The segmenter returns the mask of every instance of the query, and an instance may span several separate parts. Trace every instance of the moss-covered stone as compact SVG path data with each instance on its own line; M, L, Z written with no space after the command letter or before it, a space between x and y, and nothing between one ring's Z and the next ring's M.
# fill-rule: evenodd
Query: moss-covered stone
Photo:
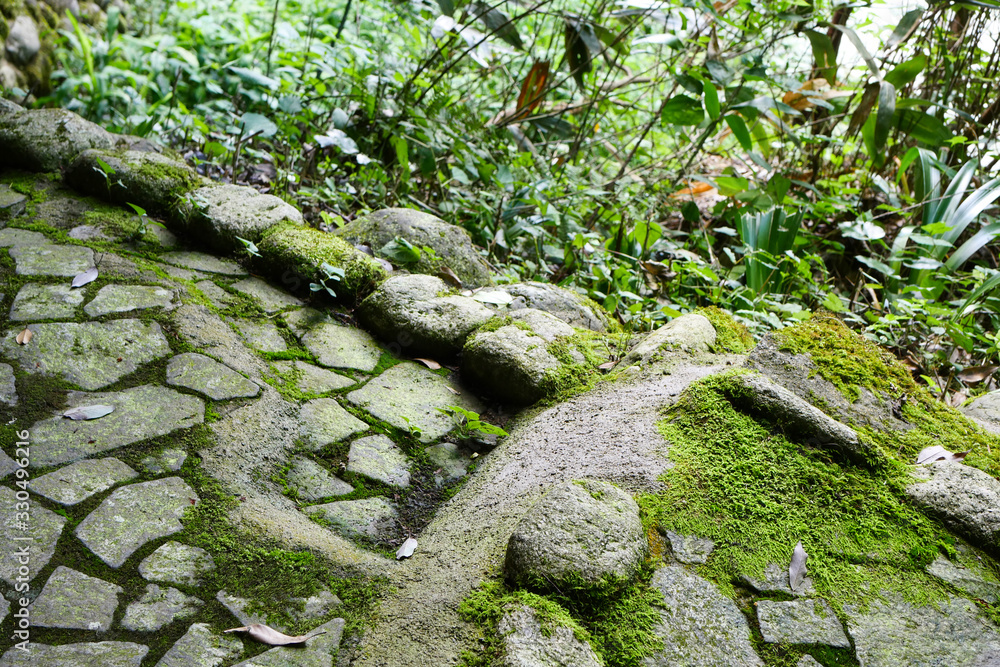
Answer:
M697 309L695 313L705 316L712 325L716 333L716 339L713 349L717 351L738 354L743 354L752 349L755 343L752 335L746 326L734 319L730 313L715 306Z

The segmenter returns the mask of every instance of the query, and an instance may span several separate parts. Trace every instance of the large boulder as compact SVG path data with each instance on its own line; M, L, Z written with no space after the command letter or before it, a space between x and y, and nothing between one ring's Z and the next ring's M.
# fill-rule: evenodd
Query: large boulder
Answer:
M261 240L266 231L283 223L300 226L304 219L299 211L276 196L260 193L252 187L232 185L211 185L192 191L181 217L183 227L194 237L202 239L212 247L223 252L241 251L244 247L239 238L256 243Z
M604 332L614 327L613 321L608 313L596 303L568 289L549 284L537 282L527 282L500 286L495 288L508 294L513 300L506 307L512 311L524 308L531 308L547 312L573 327L600 332Z
M1000 482L985 472L959 463L944 462L918 467L914 474L920 481L906 488L906 493L914 503L939 518L952 529L962 533L996 555L1000 555Z
M467 231L460 227L445 222L437 217L417 210L401 208L391 208L378 211L366 217L359 218L336 230L335 234L354 244L366 244L380 257L387 257L380 250L397 237L407 241L418 249L425 246L432 249L436 258L423 250L417 262L407 268L416 273L435 274L446 265L458 276L466 287L479 287L491 283L489 267L474 246Z
M621 366L639 363L644 365L656 360L663 352L677 350L707 352L713 347L716 341L716 332L710 321L705 316L698 314L686 314L668 322L642 338L623 358Z
M6 103L0 116L0 166L31 171L52 171L68 166L79 153L91 148L112 149L116 144L117 136L69 111L58 109L43 109L27 111L11 103Z
M606 482L584 480L565 482L555 486L525 514L510 537L506 552L505 571L511 581L537 588L547 588L562 582L598 588L621 583L635 577L648 551L648 546L635 501L619 488Z
M502 667L603 667L604 664L589 644L576 638L573 628L550 620L544 628L533 608L521 604L507 611L498 624L498 630L503 637L505 654L501 661Z
M389 278L362 302L357 312L360 322L389 345L394 352L412 356L428 356L438 358L452 358L460 352L470 333L488 321L493 315L493 311L471 298L453 293L444 281L436 277L415 274Z
M1000 389L980 396L966 406L960 409L962 413L988 431L995 434L1000 434Z

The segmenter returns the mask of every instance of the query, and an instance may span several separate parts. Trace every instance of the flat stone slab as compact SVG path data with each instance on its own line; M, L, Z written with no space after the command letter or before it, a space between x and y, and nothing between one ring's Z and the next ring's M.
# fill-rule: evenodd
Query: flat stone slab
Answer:
M288 308L303 306L303 302L285 291L274 287L259 278L251 277L232 284L233 288L258 300L265 313L272 314Z
M98 578L92 577L60 565L55 569L38 596L29 608L32 625L53 628L106 631L110 628L118 603L118 595L124 591L121 587Z
M110 405L115 408L114 412L96 420L74 421L57 416L38 422L31 427L32 440L31 465L40 467L75 460L202 423L204 419L204 403L199 399L162 386L145 385L118 392L70 392L67 397L68 408L90 405Z
M973 597L980 599L990 604L995 604L1000 598L1000 584L994 579L990 578L983 572L954 563L942 557L938 557L925 569L928 573L968 593Z
M168 308L172 305L173 295L172 291L162 287L141 285L106 285L100 289L95 297L84 307L84 311L91 317L99 317L107 314L127 312L157 307Z
M215 283L209 280L203 280L195 283L195 287L216 307L222 310L236 302L236 297L220 287Z
M25 212L27 205L27 197L20 193L14 191L8 186L0 187L0 219L5 218L15 217Z
M93 251L87 247L49 244L39 245L14 245L9 251L10 256L15 260L15 271L17 275L30 276L47 276L72 277L94 267L94 258Z
M811 577L806 576L798 588L793 591L790 585L788 566L783 567L774 563L769 563L761 577L752 577L745 574L741 576L742 581L755 590L764 594L783 593L798 596L807 596L815 593Z
M67 234L71 238L83 241L94 240L111 240L111 237L104 233L101 227L92 225L78 225L70 230Z
M20 467L15 461L4 452L0 451L0 479L3 479L15 471Z
M24 523L18 515L16 491L0 486L0 547L2 555L0 559L0 578L7 582L10 586L14 586L19 578L24 579L19 573L20 566L28 567L27 581L31 581L46 565L52 557L67 519L46 509L36 502L30 503L28 510L28 521ZM23 549L27 549L29 563L19 563L19 552L23 553Z
M305 394L321 394L355 385L355 381L349 378L331 371L318 367L300 360L294 361L277 361L272 364L282 378L294 382L299 391Z
M302 500L310 502L324 498L345 495L354 491L353 486L333 475L313 460L303 457L294 457L289 471L286 478L287 485L296 492L297 497Z
M677 665L706 665L732 667L762 667L763 663L754 651L750 639L750 628L746 618L740 611L735 602L721 594L714 584L689 572L682 566L666 566L655 572L650 584L663 593L665 602L661 611L661 622L654 631L664 643L664 649L646 659L646 664L652 667L673 667Z
M563 665L575 667L603 667L604 663L596 654L590 645L577 639L572 629L566 626L551 622L544 629L534 610L530 607L523 605L508 611L501 619L498 625L498 631L502 637L506 655L502 664L507 667Z
M115 491L78 525L75 534L92 552L111 567L120 567L128 557L147 542L179 532L182 528L180 519L186 509L195 504L199 499L194 490L178 477L171 477L122 487Z
M230 276L244 276L248 274L240 265L233 261L216 257L208 254L192 251L175 251L159 255L160 260L169 264L193 270Z
M266 352L282 352L287 350L287 344L274 323L268 322L259 323L248 320L237 319L232 321L249 347L255 350Z
M130 480L138 476L137 472L127 465L115 458L80 461L34 479L29 483L31 491L63 505L74 505L117 484Z
M13 228L4 228L0 230L0 247L14 247L22 245L42 245L50 243L48 237L41 233L28 230Z
M851 645L840 622L829 604L821 600L810 599L781 602L769 600L759 600L756 604L758 620L764 641L770 643L795 644L821 644L839 648L850 648Z
M175 449L166 449L156 455L152 456L144 457L141 462L142 467L148 472L154 474L162 474L166 472L176 472L181 469L187 457L187 453L183 450L174 448Z
M398 513L394 506L384 498L375 497L364 499L334 502L305 508L306 513L319 515L330 522L335 530L349 537L363 536L375 539L395 532Z
M456 426L452 416L438 411L449 406L458 406L477 413L484 411L481 403L461 390L459 386L421 366L410 362L404 362L393 367L368 382L364 387L348 394L347 398L353 404L368 411L374 416L404 431L419 427L421 434L419 439L424 442L430 442L444 436Z
M159 325L153 321L147 325L133 318L99 323L45 323L28 325L34 336L28 345L16 344L15 338L19 332L15 327L0 340L0 354L17 361L23 370L30 373L59 376L85 390L96 390L108 385L135 371L142 365L169 354L170 348Z
M0 624L4 621L9 612L10 608L10 604L5 598L0 598Z
M228 661L236 659L243 652L243 642L231 634L215 634L207 623L197 623L190 626L188 630L167 652L156 664L155 667L218 667Z
M15 378L13 367L8 364L0 363L0 404L12 407L16 406L18 402ZM0 478L2 478L3 474L0 474Z
M336 400L327 398L320 398L305 402L300 411L300 435L307 447L314 451L319 449L331 443L340 441L355 434L367 431L369 426L346 411Z
M184 387L198 392L215 400L223 400L240 397L253 397L259 393L260 387L239 373L207 356L196 353L184 353L170 358L166 370L166 382L171 385Z
M71 288L69 284L61 285L55 285L28 283L21 287L14 300L10 312L10 320L19 322L44 320L67 319L73 318L77 307L83 302L84 294L82 290Z
M307 350L315 356L319 364L327 367L353 369L368 372L376 368L383 352L373 337L363 330L331 323L322 323L312 328L301 337L301 341Z
M435 469L435 481L439 486L445 482L465 476L469 465L471 461L470 454L464 451L456 444L447 442L425 448L427 454L431 464Z
M140 632L153 632L175 621L195 615L204 604L200 599L186 595L175 588L168 587L163 588L155 584L149 584L140 599L128 605L120 624L123 629Z
M251 602L247 599L230 594L223 590L219 590L214 598L223 606L244 626L255 624L267 624L267 619L265 615L261 614L253 614L246 611ZM281 630L281 628L275 627L275 629Z
M333 663L332 655L338 651L345 624L344 619L336 618L310 630L315 633L324 632L307 641L304 647L276 647L250 659L239 663L233 667L331 667Z
M949 462L917 466L913 474L920 481L907 487L905 493L914 504L941 519L949 528L963 533L996 555L1000 554L1000 481L983 471L958 463Z
M31 643L29 654L14 648L9 650L0 657L0 667L138 667L149 650L146 646L128 642L108 642L101 642L68 644L57 646Z
M351 443L348 459L347 470L353 473L360 474L393 486L407 488L410 483L409 461L404 453L386 435L379 434L357 439Z
M148 581L191 586L198 585L202 576L214 570L216 566L210 554L203 549L187 545L174 541L168 541L140 562L138 570L141 576Z
M286 323L293 332L300 338L310 331L324 324L333 324L335 323L332 317L326 313L311 307L304 307L299 309L288 311L282 315Z
M670 543L674 557L681 563L692 564L704 564L714 548L714 543L711 539L681 535L667 530L666 536Z

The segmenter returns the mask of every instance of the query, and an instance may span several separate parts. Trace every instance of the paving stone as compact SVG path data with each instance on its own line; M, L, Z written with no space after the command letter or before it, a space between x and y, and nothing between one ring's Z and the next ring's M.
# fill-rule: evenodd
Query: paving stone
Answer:
M538 667L554 665L563 665L575 667L603 667L604 663L596 654L588 642L575 638L572 628L550 619L543 626L534 609L526 605L517 605L507 609L499 622L497 630L504 644L504 658L500 664L504 667Z
M293 361L277 361L272 364L280 375L279 379L287 378L294 382L296 387L304 394L321 394L355 385L355 380L334 372L321 368L300 360Z
M331 443L341 441L352 435L363 432L368 430L369 426L346 411L336 400L327 398L319 398L307 402L302 406L299 417L300 423L300 435L309 449L315 451Z
M142 632L152 632L178 620L194 616L204 603L196 597L186 595L177 589L169 587L163 588L155 584L148 584L142 598L129 604L119 625L126 630Z
M248 273L238 264L231 260L219 258L208 254L192 251L175 251L160 255L159 259L169 264L199 271L230 276L244 276Z
M29 345L18 345L15 340L18 330L12 328L0 341L0 353L17 361L25 371L36 374L57 375L85 390L95 390L112 383L133 372L144 364L167 355L170 349L159 325L154 322L146 324L134 319L124 319L100 323L43 323L29 325L34 335Z
M349 450L347 470L397 487L406 488L410 485L409 461L403 452L386 435L378 434L353 441Z
M210 274L180 267L169 264L157 263L153 263L155 267L168 276L176 279L189 281L204 280L210 278Z
M741 576L742 581L758 592L765 594L783 593L798 596L808 596L816 593L811 578L806 576L798 588L794 591L790 587L788 567L772 563L767 565L762 576L758 577L752 577L745 574Z
M35 423L30 429L32 436L32 451L31 464L38 467L72 461L202 423L204 419L204 403L199 399L162 386L145 385L117 392L70 392L67 397L68 408L99 404L114 406L114 412L95 420L75 421L64 418L60 415Z
M248 320L234 319L232 321L249 347L256 350L266 352L281 352L287 350L287 345L274 322L265 322L259 323Z
M796 667L824 667L810 655L804 655L799 661L796 665Z
M5 478L19 468L16 462L4 452L0 451L0 480Z
M64 566L59 566L52 573L39 595L30 606L30 616L32 625L40 627L106 631L110 628L114 614L118 606L118 595L124 591L121 587L98 578L89 576Z
M166 370L166 382L171 385L184 387L198 392L215 400L222 400L240 397L253 397L259 393L261 387L230 368L204 355L196 353L184 353L170 358Z
M180 244L177 236L163 226L156 224L147 225L147 240L150 235L154 237L159 245L164 248L177 248Z
M44 245L49 243L49 239L45 235L38 232L14 228L5 228L0 230L0 247L14 247L22 245Z
M233 285L236 290L254 297L259 301L262 307L269 315L291 307L299 307L303 305L302 301L283 290L274 287L259 278L251 277L238 282Z
M149 541L173 534L183 529L180 520L185 510L197 502L198 498L194 490L178 477L171 477L122 487L115 491L78 525L75 534L99 558L112 567L120 567L130 555Z
M249 613L246 608L251 604L248 599L233 595L223 590L219 590L214 598L224 607L244 626L255 624L267 624L267 619L265 614L259 614ZM279 630L280 632L280 627L272 626Z
M215 634L207 623L197 623L190 626L188 630L167 652L156 664L155 667L217 667L228 661L236 659L243 651L243 641L232 635Z
M32 321L58 319L69 319L74 317L76 309L83 301L84 295L82 290L71 288L69 284L61 285L53 285L29 283L21 287L13 301L10 313L10 321Z
M324 324L335 324L334 319L328 314L311 307L305 307L300 309L289 311L283 314L283 318L291 330L300 338L310 331Z
M353 369L369 372L375 369L381 357L382 351L372 336L360 329L329 323L323 323L312 328L301 337L302 344L313 354L321 365L329 367Z
M0 219L6 219L15 217L25 212L27 205L27 197L20 193L13 191L8 185L0 186Z
M1000 598L1000 584L984 572L975 570L950 561L939 556L925 569L928 573L968 593L973 597L980 599L990 604L995 604Z
M449 380L415 363L407 362L394 366L370 381L362 388L348 394L347 398L353 405L365 409L377 418L405 431L415 427L421 430L420 441L429 442L444 436L456 426L451 415L438 411L449 406L458 406L477 413L485 411L482 405L477 399L470 396Z
M334 608L342 604L341 600L334 594L328 590L323 590L307 598L293 598L289 599L290 605L285 610L300 623L307 623L318 619L326 615Z
M92 317L98 317L111 313L119 313L156 307L169 308L172 304L173 292L162 287L142 285L112 285L103 286L94 298L84 308L85 312Z
M28 567L27 580L32 580L47 564L53 555L59 538L67 519L44 508L37 502L29 504L29 520L26 526L18 521L16 515L18 502L15 491L0 486L0 547L2 555L0 559L0 577L13 587L19 577L19 567ZM24 548L28 548L29 562L25 564L19 562L17 552Z
M445 482L465 476L469 465L471 461L470 454L455 444L447 442L425 448L432 467L441 471L435 473L435 482L439 486Z
M63 505L74 505L119 483L130 480L138 476L137 472L127 465L115 458L98 459L81 461L34 479L29 483L31 491Z
M4 598L0 597L0 624L4 621L6 617L9 612L10 607L10 603Z
M310 502L324 498L345 495L353 491L352 485L334 476L313 460L303 457L294 457L286 479L287 485L295 491L298 498L305 501Z
M330 522L335 530L349 537L363 536L375 539L396 533L397 510L389 501L380 497L375 497L356 500L340 501L305 508L306 513L319 515Z
M94 260L93 251L87 247L49 244L40 245L17 245L10 248L9 254L15 261L15 271L17 275L30 276L49 276L72 277L94 267Z
M187 545L174 541L168 541L142 560L138 569L141 576L148 581L194 586L198 585L202 576L214 570L216 566L210 554L203 549Z
M215 283L209 280L203 280L195 283L195 286L216 308L223 309L231 305L236 302L236 297L219 286Z
M680 562L690 564L704 564L714 548L714 542L710 539L693 536L687 536L667 531L666 536L670 542L674 557Z
M68 237L82 241L97 240L112 240L100 227L92 225L80 225L72 228L68 233Z
M338 651L345 623L344 619L337 618L315 628L311 632L324 632L307 641L304 647L276 647L252 658L239 663L233 667L331 667L333 663L332 655Z
M180 449L173 448L166 449L154 456L149 456L142 459L141 464L146 471L153 474L162 474L166 472L175 472L180 470L187 458L187 453Z
M16 406L18 402L15 378L13 367L8 364L0 363L0 404L12 407Z
M769 600L759 600L756 604L758 620L764 641L770 643L795 644L821 644L839 648L851 648L850 643L839 620L830 606L825 601L809 599L782 602Z
M138 667L149 650L147 646L128 642L107 642L102 642L67 644L56 646L34 643L30 644L30 653L26 653L15 648L9 650L0 657L0 667Z

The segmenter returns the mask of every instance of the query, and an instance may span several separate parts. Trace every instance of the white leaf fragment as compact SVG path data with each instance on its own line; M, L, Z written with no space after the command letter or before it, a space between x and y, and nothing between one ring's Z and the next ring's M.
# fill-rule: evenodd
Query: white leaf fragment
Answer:
M97 268L91 268L75 276L72 281L71 286L73 288L81 287L94 281L98 276L98 272Z
M309 639L327 632L321 631L306 635L296 636L288 636L266 625L260 624L252 624L250 625L224 630L224 633L239 632L247 632L250 636L256 640L269 645L276 646L305 643Z
M417 540L411 537L404 542L396 553L396 559L398 560L411 557L418 545Z
M933 446L922 449L917 456L916 464L920 465L938 462L949 462L960 461L966 457L970 452L969 451L953 453L941 446Z
M804 549L800 540L794 548L789 570L789 581L790 587L793 592L802 584L806 574L806 562L808 555Z
M114 407L107 405L90 405L69 409L63 413L63 417L73 420L90 420L99 418L107 415L114 411Z

